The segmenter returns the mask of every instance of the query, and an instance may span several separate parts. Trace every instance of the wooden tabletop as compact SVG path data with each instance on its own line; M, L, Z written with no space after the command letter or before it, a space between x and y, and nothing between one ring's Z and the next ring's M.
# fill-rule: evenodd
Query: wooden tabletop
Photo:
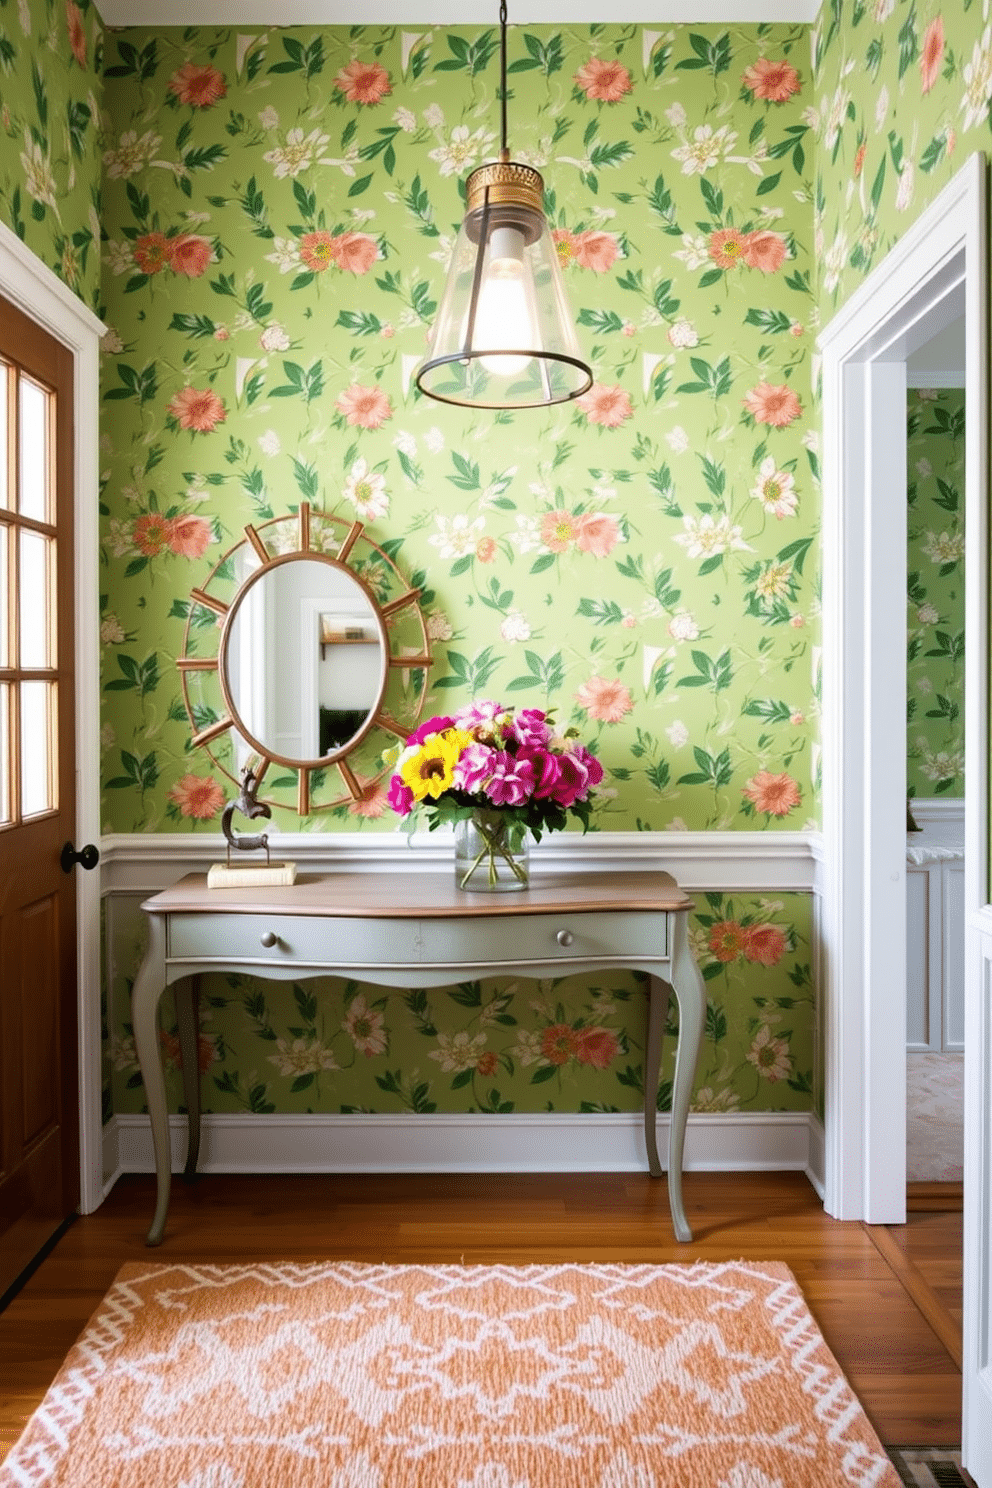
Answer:
M690 910L694 903L665 872L586 872L533 875L528 889L506 892L471 892L456 888L453 869L442 871L300 874L293 886L208 889L205 874L192 874L144 902L143 909L150 914L193 913L260 913L334 917L437 918L626 910L664 912Z

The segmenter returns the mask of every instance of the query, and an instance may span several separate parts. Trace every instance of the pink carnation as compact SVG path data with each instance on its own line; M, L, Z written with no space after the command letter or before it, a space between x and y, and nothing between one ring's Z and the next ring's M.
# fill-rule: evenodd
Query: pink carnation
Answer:
M534 793L534 768L529 758L523 755L515 757L504 751L494 751L493 756L493 773L486 787L486 793L494 805L518 806L524 804Z
M418 727L406 740L406 747L419 746L431 734L440 733L454 725L455 720L446 715L432 717L421 723Z
M552 732L546 721L546 714L540 709L521 709L515 716L512 728L512 734L521 747L533 749L547 744Z
M481 792L494 771L498 757L497 752L485 744L474 742L466 747L454 767L453 774L454 785L458 788L472 794Z

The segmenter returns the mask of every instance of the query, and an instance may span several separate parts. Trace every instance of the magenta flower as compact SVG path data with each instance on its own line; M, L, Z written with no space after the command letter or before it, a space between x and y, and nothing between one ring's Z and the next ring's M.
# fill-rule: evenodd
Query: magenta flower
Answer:
M407 738L405 747L420 746L429 735L439 733L453 726L455 720L449 716L444 715L433 717L420 724L416 730Z
M506 711L501 703L489 700L475 702L459 710L455 716L455 722L459 728L471 731L477 728L492 725L495 720Z
M402 780L398 774L394 774L391 778L387 796L390 807L402 816L408 815L412 808L414 800L413 792Z
M493 773L486 787L486 793L493 805L522 806L534 792L534 766L527 756L513 756L505 751L496 751L493 760Z
M547 745L552 736L552 731L546 721L546 713L537 709L522 709L516 715L511 726L511 737L514 737L522 748L529 749L539 748Z
M466 747L454 767L453 773L454 783L457 788L470 793L481 792L492 773L498 757L496 751L481 743L476 742Z
M559 757L561 771L559 779L552 793L552 799L564 808L569 809L576 801L585 799L590 783L590 771L587 765L573 753L566 753Z
M604 770L598 758L594 755L582 744L573 744L571 752L588 771L588 786L594 787L600 784L604 777Z
M554 795L555 789L561 778L561 756L543 748L528 751L527 757L533 762L536 780L534 793L535 799L543 799Z

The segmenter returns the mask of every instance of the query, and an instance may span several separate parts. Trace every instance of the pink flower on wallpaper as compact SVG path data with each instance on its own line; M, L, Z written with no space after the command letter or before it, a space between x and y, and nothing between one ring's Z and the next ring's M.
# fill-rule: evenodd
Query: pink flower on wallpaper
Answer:
M304 265L313 272L323 272L333 264L336 258L334 235L325 230L317 230L301 236L299 247L300 258Z
M568 267L576 258L577 241L575 235L567 229L553 229L552 236L556 249L559 263L563 269Z
M593 58L580 67L574 77L575 84L589 99L606 102L617 102L632 90L631 74L618 60L609 61Z
M493 1051L486 1051L478 1059L475 1067L477 1072L486 1079L495 1075L499 1065L498 1055Z
M557 1024L544 1029L541 1038L541 1052L551 1065L560 1067L565 1065L576 1052L578 1043L576 1032L569 1025Z
M716 230L709 237L708 252L716 267L726 271L738 266L745 261L748 237L734 228Z
M605 232L588 230L577 235L574 239L574 250L575 260L580 267L603 273L610 269L618 257L619 247L616 236Z
M608 514L598 512L582 514L577 520L576 546L582 551L588 552L597 557L607 557L620 539L620 527L616 519Z
M155 231L135 238L132 252L136 264L143 274L151 276L161 271L170 262L171 248L170 240L163 233Z
M351 232L347 232L336 237L333 244L334 256L340 268L356 275L367 273L379 257L379 249L375 240L366 234Z
M575 1031L576 1042L575 1057L578 1062L603 1070L607 1069L619 1051L619 1040L612 1030L602 1027L584 1027Z
M155 557L169 546L171 536L172 522L160 513L150 512L140 516L135 520L132 530L132 539L137 550L145 557Z
M183 776L168 792L168 799L178 807L182 816L204 820L214 817L223 809L225 798L223 789L216 781L209 777L199 777L190 773Z
M757 422L766 424L772 427L784 427L800 417L803 411L799 398L787 385L772 385L762 382L744 396L744 405Z
M225 96L227 91L224 76L212 66L187 63L174 74L168 84L169 91L182 103L201 108L211 107Z
M86 68L86 38L82 15L77 5L71 0L66 0L66 15L70 47L75 59L81 67Z
M349 425L369 429L377 429L391 417L393 412L389 397L378 387L365 387L355 384L346 389L338 398L335 405L339 412L344 415Z
M560 554L566 552L577 536L577 528L575 520L570 513L562 509L557 509L544 515L541 520L540 532L542 543L552 552Z
M213 538L212 524L206 518L194 515L184 515L171 519L168 545L171 551L179 556L191 559L202 557Z
M345 95L346 101L366 105L374 105L392 91L388 72L377 63L364 63L355 58L338 72L334 80L334 87Z
M783 60L778 61L762 58L746 69L742 77L742 86L758 98L777 103L784 102L801 90L800 76L795 68Z
M786 949L786 937L782 930L770 924L760 924L746 927L743 953L746 960L769 967L775 966L781 959Z
M617 428L634 415L629 394L618 385L611 386L595 383L588 392L576 400L577 406L585 412L590 423L598 424L605 428Z
M226 419L226 410L223 402L216 393L209 389L198 390L192 387L186 387L176 394L169 403L167 411L179 424L181 428L195 432L211 432Z
M478 560L483 563L488 563L494 561L498 554L498 546L495 539L489 536L485 536L478 541L475 552Z
M590 717L609 723L619 722L633 707L633 702L629 689L618 680L594 676L578 688L576 695L579 705L589 713Z
M772 273L780 268L786 257L786 241L782 235L771 230L750 232L745 242L744 261L749 268L756 268L765 273Z
M922 94L928 93L937 81L944 52L944 34L942 17L939 13L930 24L925 34L921 51L920 64Z
M783 817L801 803L801 794L798 784L788 773L773 774L767 771L760 771L746 783L742 795L753 804L759 813Z
M364 790L360 799L351 801L347 808L348 814L354 816L366 819L380 819L390 805L388 791L379 785L373 789Z
M192 234L184 234L168 240L168 262L173 271L192 279L203 275L213 258L213 250L209 241L200 235Z
M202 1032L198 1033L197 1062L200 1073L206 1073L217 1059L217 1035ZM166 1059L176 1068L182 1068L180 1040L177 1034L172 1034L161 1028L159 1035L161 1046Z
M724 964L730 963L743 954L747 938L747 931L736 920L724 920L711 926L708 938L709 950L716 960Z

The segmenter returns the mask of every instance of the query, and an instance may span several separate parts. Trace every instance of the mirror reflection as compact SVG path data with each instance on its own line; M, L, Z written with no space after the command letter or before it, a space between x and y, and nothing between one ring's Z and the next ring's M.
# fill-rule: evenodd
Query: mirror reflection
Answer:
M247 575L229 614L221 647L221 680L237 731L242 737L236 754L258 751L289 766L319 762L348 747L376 714L382 699L388 662L388 644L376 606L355 576L337 560L308 553L289 554Z

